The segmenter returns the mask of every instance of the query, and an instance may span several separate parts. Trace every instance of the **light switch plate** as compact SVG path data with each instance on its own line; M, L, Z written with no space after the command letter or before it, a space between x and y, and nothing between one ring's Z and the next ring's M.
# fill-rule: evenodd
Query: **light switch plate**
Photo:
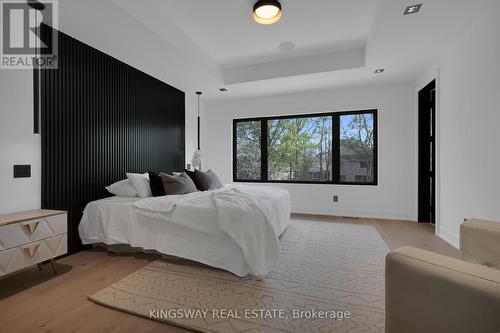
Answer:
M14 171L14 178L30 178L31 176L31 165L14 165L13 169Z

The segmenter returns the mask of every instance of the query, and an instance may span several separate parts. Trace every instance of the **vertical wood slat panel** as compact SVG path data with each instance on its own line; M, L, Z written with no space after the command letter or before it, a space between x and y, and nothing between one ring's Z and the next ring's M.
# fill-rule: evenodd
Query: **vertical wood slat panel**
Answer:
M181 170L184 165L184 121L185 113L183 92L140 71L59 31L59 68L55 70L41 70L41 128L42 150L42 208L68 210L68 242L69 254L83 249L78 233L78 226L83 209L88 202L109 196L104 186L125 178L125 172L146 172L150 170L168 172ZM41 29L51 29L45 25Z

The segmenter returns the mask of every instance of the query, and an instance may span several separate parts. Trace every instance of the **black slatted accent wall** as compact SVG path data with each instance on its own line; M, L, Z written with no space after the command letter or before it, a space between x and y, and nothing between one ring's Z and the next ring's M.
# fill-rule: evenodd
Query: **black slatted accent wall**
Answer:
M69 252L74 253L82 248L78 233L78 226L83 209L88 202L109 196L104 186L125 178L125 172L143 173L152 170L168 172L184 168L184 140L185 104L184 93L122 62L63 33L59 33L59 68L55 70L41 70L42 197L42 208L68 210L68 238Z

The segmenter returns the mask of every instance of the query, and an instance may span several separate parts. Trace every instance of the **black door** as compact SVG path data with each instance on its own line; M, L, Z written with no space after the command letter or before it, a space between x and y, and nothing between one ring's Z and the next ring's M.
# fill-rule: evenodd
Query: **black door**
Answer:
M418 221L425 223L435 223L435 133L435 80L434 80L418 92L418 108L419 112L418 119L418 196Z

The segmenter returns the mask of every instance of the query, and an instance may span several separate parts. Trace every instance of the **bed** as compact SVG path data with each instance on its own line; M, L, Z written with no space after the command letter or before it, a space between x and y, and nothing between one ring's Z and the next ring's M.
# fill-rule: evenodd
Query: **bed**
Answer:
M277 187L242 185L227 185L220 189L181 195L171 195L141 199L141 198L112 197L90 202L85 208L79 227L79 233L83 244L106 244L110 250L123 245L144 251L154 251L162 254L184 258L229 271L238 276L254 275L260 277L265 275L277 265L279 258L279 237L290 223L290 198L287 191Z

